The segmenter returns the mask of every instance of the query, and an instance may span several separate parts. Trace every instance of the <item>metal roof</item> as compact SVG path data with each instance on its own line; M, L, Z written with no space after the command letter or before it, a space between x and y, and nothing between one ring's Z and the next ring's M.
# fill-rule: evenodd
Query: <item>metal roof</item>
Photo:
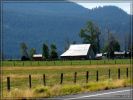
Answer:
M98 53L97 52L96 57L102 57L102 53Z
M114 51L116 52L113 53L117 55L121 54L125 54L125 51L121 52Z
M73 44L71 45L70 45L69 49L60 56L86 56L89 50L90 46L90 44Z
M34 54L33 57L42 57L42 54Z

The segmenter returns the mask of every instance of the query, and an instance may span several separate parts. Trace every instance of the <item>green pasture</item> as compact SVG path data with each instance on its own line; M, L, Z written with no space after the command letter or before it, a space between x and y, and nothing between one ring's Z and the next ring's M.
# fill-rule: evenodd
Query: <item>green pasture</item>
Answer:
M131 62L131 60L129 59L108 59L110 60L106 59L104 60L71 60L65 61L61 60L55 61L2 61L2 66L60 66L75 65L100 65L115 64L130 64Z

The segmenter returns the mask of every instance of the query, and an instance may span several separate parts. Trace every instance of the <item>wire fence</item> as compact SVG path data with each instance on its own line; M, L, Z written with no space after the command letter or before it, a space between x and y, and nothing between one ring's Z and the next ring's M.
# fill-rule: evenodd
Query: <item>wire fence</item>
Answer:
M19 79L14 79L9 76L6 79L6 85L7 91L10 91L13 86L13 88L16 87L21 87L26 86L30 88L30 89L35 86L37 85L41 85L48 86L58 84L67 84L72 83L70 84L74 83L72 84L81 83L90 83L88 82L93 81L97 82L107 79L120 79L127 78L127 80L130 76L130 72L131 73L128 67L123 69L119 68L114 72L113 70L109 69L104 72L102 72L98 70L92 71L94 72L89 71L83 72L82 73L78 72L74 72L70 74L64 73L57 73L57 76L53 75L55 77L48 76L50 75L44 74L37 77L39 78L35 79L34 75L29 74L29 76L28 74L25 78L20 76L19 76L18 78ZM26 79L25 81L21 80L19 80L20 77L22 78L20 79ZM40 84L39 82L40 80Z

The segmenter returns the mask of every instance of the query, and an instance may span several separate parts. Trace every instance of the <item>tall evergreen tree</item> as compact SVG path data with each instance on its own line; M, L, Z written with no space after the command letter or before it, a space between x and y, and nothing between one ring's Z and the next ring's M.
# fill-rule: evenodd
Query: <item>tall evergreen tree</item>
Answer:
M48 59L49 57L49 50L48 45L44 43L42 49L42 55L44 59Z
M27 43L22 42L20 45L21 53L21 59L23 60L27 60L29 58L27 50L28 48L26 44Z
M120 45L118 41L119 40L116 40L114 36L112 36L114 35L110 33L109 39L107 45L105 46L105 50L108 54L109 59L110 58L114 58L114 52L116 51L120 51Z
M55 44L51 44L51 48L50 57L52 59L57 59L58 57L58 55L56 49L57 49Z
M34 54L36 53L36 49L35 48L31 48L29 52L30 60L34 60L32 59Z

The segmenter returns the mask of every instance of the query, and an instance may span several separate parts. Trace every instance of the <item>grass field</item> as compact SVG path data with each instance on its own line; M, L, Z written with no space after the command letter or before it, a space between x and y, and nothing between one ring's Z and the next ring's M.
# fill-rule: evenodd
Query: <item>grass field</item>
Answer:
M59 61L61 60L57 61L2 61L2 65L5 66L63 66L67 65L65 66L70 65L99 65L114 64L130 64L131 62L131 60L129 59L113 59L115 60L109 59L110 60L105 59L107 60L75 60L69 61L71 60L67 61Z
M105 60L97 60L91 61L91 63L90 65L90 61L72 61L72 65L71 66L71 61L55 61L55 65L53 60L52 62L48 61L46 66L46 62L39 62L40 67L39 65L38 67L38 62L32 62L32 65L30 65L30 62L24 62L25 63L24 67L22 64L23 62L17 61L15 63L15 67L11 64L14 62L10 61L4 61L3 64L5 66L1 67L2 71L2 77L1 75L2 82L2 86L3 94L7 93L7 77L9 76L11 80L11 90L19 89L20 90L25 90L29 89L29 74L31 75L32 79L32 89L34 89L39 86L42 86L43 84L43 74L47 75L46 76L46 85L52 87L60 84L60 76L62 72L64 74L63 85L70 85L75 83L73 83L74 79L74 73L77 72L77 83L75 84L83 85L81 84L86 84L86 71L89 71L89 78L88 83L93 82L95 83L96 81L96 72L98 69L99 73L99 81L104 81L109 79L108 72L109 68L111 71L111 78L110 78L112 81L118 79L118 68L120 68L121 72L121 79L127 79L126 72L127 67L129 71L128 75L129 75L128 79L132 78L131 77L132 67L131 69L130 60L125 59L127 60L118 60L116 62L118 63L114 64L115 60L113 60L105 61L107 63L103 63L104 61ZM121 61L123 62L121 63L120 61Z

